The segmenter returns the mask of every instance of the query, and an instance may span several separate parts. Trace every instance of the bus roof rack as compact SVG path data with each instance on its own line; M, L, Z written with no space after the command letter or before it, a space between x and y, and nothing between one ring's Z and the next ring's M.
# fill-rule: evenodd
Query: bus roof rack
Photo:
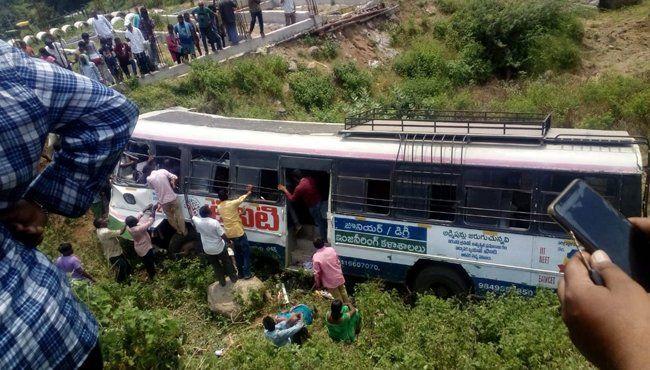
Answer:
M491 139L498 141L522 140L539 140L545 137L551 126L551 114L472 111L453 111L418 109L401 110L397 109L379 108L346 117L344 129L338 133L345 136L368 137L389 137L398 138L405 133L436 136L441 134L450 135L463 135L474 138Z

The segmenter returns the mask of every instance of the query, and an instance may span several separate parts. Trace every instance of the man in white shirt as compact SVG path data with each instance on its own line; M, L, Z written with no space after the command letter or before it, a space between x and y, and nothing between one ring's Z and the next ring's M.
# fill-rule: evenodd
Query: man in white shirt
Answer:
M126 224L120 229L114 230L108 229L108 224L106 219L96 219L93 224L96 229L96 233L97 237L100 242L103 252L115 273L116 282L120 283L126 281L131 273L131 267L127 259L124 257L122 249L119 242L118 237L124 233L126 229Z
M145 40L140 30L129 23L126 25L125 36L129 41L130 46L133 54L137 61L140 70L140 74L142 77L149 72L149 62L148 57L145 51Z
M62 67L67 69L72 70L71 66L66 56L65 50L62 45L58 42L54 42L54 37L50 35L46 35L45 42L44 40L45 45L45 49L50 55L54 56L56 64Z
M93 19L92 24L93 28L99 39L102 46L106 45L112 49L113 35L113 27L111 23L107 20L105 16L97 13L97 11L92 11L91 15Z
M197 230L200 234L204 253L205 253L208 261L211 265L213 269L215 277L219 282L222 287L226 285L224 273L228 275L232 283L237 282L237 276L228 253L226 245L229 241L222 227L218 221L211 217L211 211L208 205L204 205L199 210L199 216L193 216L192 220Z

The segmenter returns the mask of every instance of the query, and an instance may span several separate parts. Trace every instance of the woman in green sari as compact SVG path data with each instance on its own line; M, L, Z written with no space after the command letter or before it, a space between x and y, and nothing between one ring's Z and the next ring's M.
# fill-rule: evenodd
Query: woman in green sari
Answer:
M331 338L335 341L353 342L360 331L361 327L361 316L358 310L353 306L351 304L345 305L339 300L334 300L331 305L331 309L326 320L326 324L330 338Z

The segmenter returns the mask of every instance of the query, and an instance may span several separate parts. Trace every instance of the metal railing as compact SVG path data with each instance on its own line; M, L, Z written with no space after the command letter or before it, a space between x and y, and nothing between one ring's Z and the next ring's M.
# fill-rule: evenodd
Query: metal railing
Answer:
M517 135L525 131L538 132L540 136L545 136L551 125L551 114L526 113L463 111L451 111L419 109L404 110L385 108L376 108L357 114L346 117L344 127L348 131L361 126L370 131L380 131L387 129L404 132L416 128L426 129L426 133L446 133L444 129L461 129L467 134L471 134L476 130L494 130L494 134L499 133L506 135Z

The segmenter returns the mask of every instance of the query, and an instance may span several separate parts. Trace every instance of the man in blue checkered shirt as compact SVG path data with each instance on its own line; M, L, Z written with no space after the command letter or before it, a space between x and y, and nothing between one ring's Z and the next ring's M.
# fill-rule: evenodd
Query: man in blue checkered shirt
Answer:
M137 107L123 96L99 83L54 65L28 56L0 40L0 369L25 368L29 369L95 367L101 367L98 337L98 326L88 309L74 298L66 278L35 246L41 241L48 211L71 217L77 217L85 213L99 188L114 167L133 130L138 112ZM61 149L54 155L53 162L36 177L36 167L47 136L51 132L62 136Z

